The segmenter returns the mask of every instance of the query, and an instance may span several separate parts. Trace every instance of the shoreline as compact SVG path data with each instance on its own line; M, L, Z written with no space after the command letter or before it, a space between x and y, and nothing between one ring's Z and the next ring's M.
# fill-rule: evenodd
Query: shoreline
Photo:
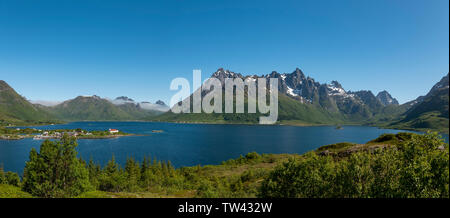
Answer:
M299 123L288 121L281 121L283 122L278 121L277 123L273 124L246 123L222 122L201 122L191 121L193 122L187 121L167 121L147 120L149 121L143 120L123 120L119 121L115 120L110 120L92 121L84 120L82 121L73 121L61 123L48 124L38 125L34 125L26 126L28 125L18 126L5 126L6 128L23 127L31 127L55 125L61 125L78 122L84 122L82 123L91 122L117 122L121 123L130 122L155 123L162 123L183 124L187 124L220 125L240 125L255 126L259 125L266 126L299 126L303 127L324 126L338 126L336 125L345 126L365 126L376 127L382 129L388 129L401 130L421 132L433 131L442 134L446 134L448 135L450 131L445 131L430 129L401 127L391 127L383 125L363 124L356 123L328 124L321 124Z
M74 137L78 140L87 139L87 140L98 139L107 139L124 137L131 136L148 136L144 134L129 134L123 135L123 134L121 135L116 135L98 136L92 136ZM24 136L20 136L19 138L6 138L2 136L0 136L0 140L12 140L10 141L17 140L30 139L30 138L34 140L40 140L55 139L59 139L62 137L51 137L35 138L36 135L28 135Z

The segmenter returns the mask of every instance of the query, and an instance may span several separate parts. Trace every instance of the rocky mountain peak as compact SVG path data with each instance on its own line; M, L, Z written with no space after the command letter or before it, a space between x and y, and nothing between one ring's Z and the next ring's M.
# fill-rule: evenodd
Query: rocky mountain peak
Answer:
M330 85L335 88L337 88L342 89L342 85L337 81L332 81Z
M162 106L168 106L161 100L159 100L154 103Z
M397 100L390 95L386 90L379 92L376 97L384 106L389 105L393 105L391 104L397 105L399 104Z
M219 68L216 72L212 74L211 78L215 78L219 79L223 86L225 83L225 78L242 78L243 80L243 76L241 74L232 72L233 71L226 70L222 68Z
M281 76L278 72L277 74L277 71L273 71L268 75L265 77L272 78L279 78Z
M429 95L439 90L447 88L448 90L449 86L449 74L448 74L442 78L439 82L434 85L428 94Z
M294 72L291 74L294 74L297 78L301 78L301 79L305 78L305 76L301 69L297 68L296 68Z
M101 98L100 96L94 95L81 95L79 96L78 96L74 99L73 100L77 99L80 100L87 99L100 100Z
M134 102L134 100L130 98L129 98L126 96L119 96L121 97L117 97L115 100L127 101Z
M242 75L238 73L235 73L231 71L223 69L224 68L220 68L210 77L219 78L217 79L226 78L231 78L242 77Z

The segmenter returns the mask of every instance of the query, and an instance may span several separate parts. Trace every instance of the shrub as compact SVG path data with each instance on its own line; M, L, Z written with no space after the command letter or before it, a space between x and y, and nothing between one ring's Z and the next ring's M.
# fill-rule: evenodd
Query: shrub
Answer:
M66 135L64 135L62 139L58 141L44 141L40 148L40 154L33 148L30 153L30 160L26 164L24 172L23 190L30 193L35 196L44 197L70 197L79 195L81 193L91 189L92 187L89 181L89 174L84 163L77 158L77 153L75 149L77 145L75 138L71 138Z
M384 150L377 150L373 152L359 152L351 154L348 158L332 159L328 156L317 156L314 152L303 155L301 159L296 160L292 159L276 168L263 182L258 195L263 197L349 197L366 198L370 197L385 198L389 197L418 198L449 198L449 147L436 133L428 133L423 135L411 135L410 139L402 142L395 148ZM392 135L386 135L381 137L380 141L387 140L392 140Z

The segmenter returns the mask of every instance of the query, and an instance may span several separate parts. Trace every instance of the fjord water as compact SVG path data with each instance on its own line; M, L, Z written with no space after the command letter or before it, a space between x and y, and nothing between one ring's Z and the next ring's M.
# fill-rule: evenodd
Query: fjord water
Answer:
M44 130L53 129L72 129L81 128L87 130L106 130L110 128L118 129L124 132L145 135L143 136L131 136L108 139L84 139L78 140L78 153L85 160L92 159L103 166L114 155L117 162L123 165L128 157L133 157L140 161L146 156L160 160L170 160L175 167L214 164L219 164L223 161L243 155L253 151L260 153L304 153L325 145L340 142L364 143L384 133L397 133L401 130L382 129L364 126L345 126L341 129L337 129L333 126L312 126L308 127L292 126L231 125L187 124L144 122L77 122L59 125L33 127ZM6 171L22 172L32 147L38 149L43 140L24 139L22 140L0 140L0 162ZM152 133L152 130L163 130L163 133Z

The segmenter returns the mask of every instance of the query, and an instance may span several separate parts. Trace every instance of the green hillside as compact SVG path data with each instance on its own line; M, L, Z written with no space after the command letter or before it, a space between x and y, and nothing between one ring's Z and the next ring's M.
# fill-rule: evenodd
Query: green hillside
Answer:
M79 96L74 99L66 101L60 104L53 107L48 107L48 111L59 119L69 121L92 121L123 120L134 120L133 116L120 109L110 102L97 96L91 96L87 97Z
M427 97L420 103L407 112L405 118L399 121L392 123L391 127L400 128L409 128L423 130L430 129L448 133L449 131L449 99L448 88L438 91Z
M279 114L278 119L281 123L304 124L336 124L345 123L345 117L338 112L330 112L316 105L309 104L305 104L294 100L282 94L279 94Z
M278 119L279 123L300 124L335 124L344 123L345 117L338 113L331 113L315 105L309 104L304 104L298 101L292 99L283 94L279 94L278 99L279 100ZM240 123L255 124L259 123L259 117L264 115L257 113L249 113L245 110L245 112L240 114L236 113L209 113L211 114L203 113L182 113L176 114L169 111L153 119L154 121L171 122L205 123ZM245 100L245 109L247 109L247 97Z
M4 184L0 184L0 198L32 198L32 195L21 190L21 189L22 188L11 185Z
M429 130L435 130L448 133L449 131L449 77L447 73L447 76L443 77L431 90L425 97L421 98L421 101L412 106L402 117L400 120L396 121L389 125L389 127L396 128L408 129Z
M308 103L303 103L284 94L278 93L278 123L282 124L299 125L325 125L358 124L379 124L387 121L391 121L399 116L406 111L406 107L401 105L392 105L377 107L378 113L372 112L368 105L362 104L358 105L350 102L346 105L341 105L341 107L347 107L347 113L341 112L337 110L331 110L323 107L317 103L312 104ZM213 113L209 114L205 113L182 113L176 114L169 111L152 119L153 121L170 122L205 123L232 123L255 124L259 123L260 113L247 114L247 103L248 99L245 94L245 113L239 114ZM222 98L222 105L224 105L224 95ZM191 111L192 109L192 96L190 96L191 100Z
M134 120L143 120L152 119L150 118L161 114L164 113L159 111L153 110L145 110L143 109L138 105L131 103L124 103L126 104L117 105L118 108L123 111L130 115Z
M29 102L21 96L4 81L0 79L0 125L16 124L39 124L44 123L55 122L56 120L52 115L38 107L35 106Z
M79 96L74 99L69 100L52 107L44 107L48 112L58 118L65 121L120 121L143 120L147 120L161 113L161 112L150 110L144 110L135 104L127 103L116 105L107 100L94 95L95 96Z

